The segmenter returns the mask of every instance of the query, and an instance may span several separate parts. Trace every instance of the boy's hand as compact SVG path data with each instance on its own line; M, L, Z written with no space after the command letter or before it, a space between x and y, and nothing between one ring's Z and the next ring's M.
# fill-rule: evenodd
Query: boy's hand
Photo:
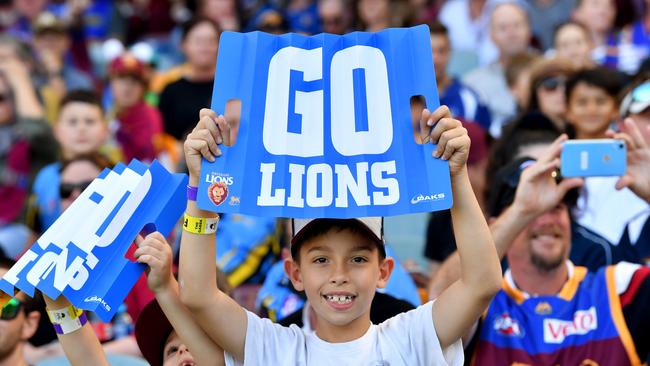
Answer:
M161 292L168 288L173 281L172 266L172 255L171 248L161 233L155 232L148 235L143 239L140 235L136 239L136 244L139 248L135 251L134 256L138 262L148 264L149 268L147 279L148 286L154 294Z
M190 175L190 184L197 185L200 173L202 157L213 163L216 157L222 155L218 145L223 143L227 146L232 146L230 126L223 116L219 116L213 111L209 109L201 109L199 121L193 131L188 135L184 144L184 149L186 162ZM196 179L196 182L191 181Z
M619 179L616 184L616 189L620 190L627 187L640 197L650 203L650 142L645 140L639 128L632 119L628 118L619 124L621 132L607 131L607 137L624 140L627 146L627 169L626 174ZM647 136L650 135L650 126L645 126L648 130Z
M453 177L465 169L468 158L471 141L468 135L467 131L459 120L452 118L451 113L448 107L443 105L438 108L432 113L427 109L423 110L420 122L420 129L421 137L424 143L431 142L437 144L437 148L433 153L434 157L449 161L450 175Z
M550 210L558 205L563 199L569 190L582 186L584 182L582 178L570 178L564 179L558 184L553 174L560 165L560 155L562 148L562 144L569 138L564 134L557 138L538 160L533 164L522 171L515 195L514 201L512 206L517 208L519 212L526 216L533 218L538 216Z

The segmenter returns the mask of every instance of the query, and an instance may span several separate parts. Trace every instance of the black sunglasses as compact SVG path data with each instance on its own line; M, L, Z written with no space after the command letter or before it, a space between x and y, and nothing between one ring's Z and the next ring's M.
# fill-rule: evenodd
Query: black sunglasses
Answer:
M553 91L560 87L565 85L565 79L561 77L555 76L554 77L550 77L546 78L541 81L540 80L539 86L546 90L547 91Z
M83 192L92 182L92 180L90 181L86 181L78 183L61 183L59 188L59 192L60 196L62 199L66 199L70 197L75 190L79 190L79 192Z
M12 297L6 304L2 306L0 313L0 320L9 321L15 319L21 310L22 304L18 299Z

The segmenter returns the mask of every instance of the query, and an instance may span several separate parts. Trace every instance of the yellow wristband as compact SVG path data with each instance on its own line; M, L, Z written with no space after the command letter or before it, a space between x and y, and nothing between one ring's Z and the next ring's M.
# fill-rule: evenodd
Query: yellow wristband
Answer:
M188 232L196 234L212 234L216 232L219 219L219 217L211 218L199 218L191 216L186 213L184 216L183 229Z

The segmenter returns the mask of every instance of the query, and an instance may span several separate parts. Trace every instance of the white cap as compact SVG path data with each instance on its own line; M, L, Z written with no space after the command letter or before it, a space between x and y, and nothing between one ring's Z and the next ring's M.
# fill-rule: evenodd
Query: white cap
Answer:
M379 242L383 243L383 217L362 217L364 218L347 219L350 220L355 220L362 224L361 226L367 229L368 233L373 236ZM292 238L291 242L292 244L307 232L312 223L321 219L292 219Z

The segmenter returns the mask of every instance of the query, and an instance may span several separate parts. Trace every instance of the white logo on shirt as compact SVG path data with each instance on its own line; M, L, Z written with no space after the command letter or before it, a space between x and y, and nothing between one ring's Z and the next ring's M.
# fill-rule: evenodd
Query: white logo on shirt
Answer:
M559 344L563 342L567 336L574 335L583 335L593 330L597 329L598 324L596 310L593 306L587 310L581 310L575 312L573 321L569 321L557 319L544 319L544 340L546 343Z

